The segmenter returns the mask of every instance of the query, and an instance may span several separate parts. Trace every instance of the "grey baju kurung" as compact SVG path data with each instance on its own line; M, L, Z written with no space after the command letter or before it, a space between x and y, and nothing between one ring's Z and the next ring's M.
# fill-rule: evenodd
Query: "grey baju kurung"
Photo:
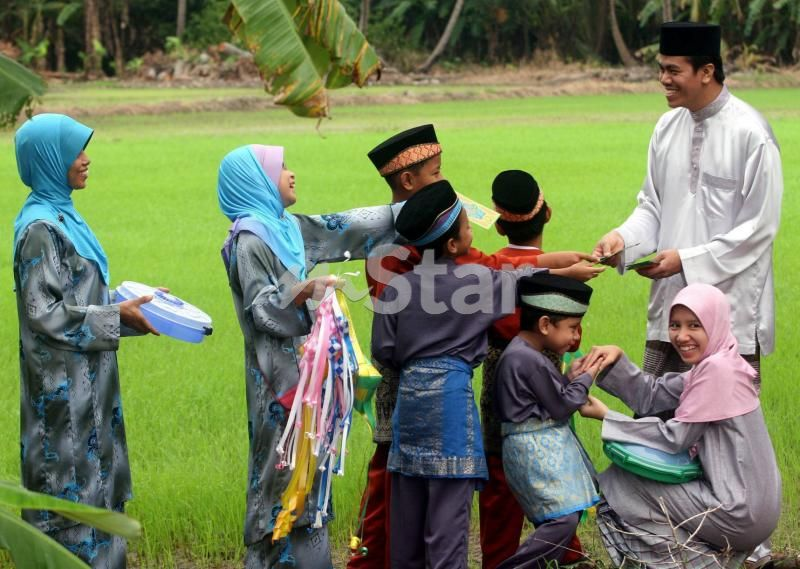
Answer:
M613 466L600 475L601 488L612 512L606 516L600 507L598 517L609 554L618 563L626 557L646 563L662 565L676 559L674 566L704 567L714 565L735 566L773 532L779 519L781 502L781 480L772 446L760 407L750 413L711 423L692 423L648 417L635 420L610 410L603 422L602 439L642 445L673 453L695 446L704 472L703 478L682 484L665 484L640 477ZM596 383L604 390L618 397L640 415L676 409L683 387L683 374L669 373L658 379L644 374L624 356ZM690 549L677 548L666 514L673 525L686 521L677 531L680 542L685 542L694 531Z
M275 564L295 562L303 555L298 550L301 542L319 550L316 560L303 564L310 569L330 565L326 530L322 527L317 538L307 539L315 493L310 493L303 514L295 521L291 539L270 546L271 534L281 506L281 497L291 477L290 469L275 469L280 460L274 449L285 427L287 411L278 399L295 386L299 378L299 349L313 324L307 305L297 307L291 300L290 289L298 282L262 240L244 230L233 240L228 274L236 311L245 341L245 365L250 447L245 541L248 546L247 567L271 567ZM345 260L347 250L353 259L364 258L373 247L394 240L393 217L388 206L355 209L339 214L316 216L296 215L305 243L307 271L321 262Z
M23 485L30 490L120 512L131 497L131 480L121 402L116 353L120 337L120 314L118 305L109 304L109 293L96 264L78 255L72 243L60 229L49 222L40 221L30 224L20 237L14 256L14 273L20 336L21 467ZM26 511L22 514L27 521L66 546L94 567L125 567L125 540L109 536L49 511Z

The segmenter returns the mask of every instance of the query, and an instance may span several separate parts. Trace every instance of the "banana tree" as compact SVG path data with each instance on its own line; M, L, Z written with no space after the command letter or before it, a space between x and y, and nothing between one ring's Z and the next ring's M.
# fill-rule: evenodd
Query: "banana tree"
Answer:
M12 509L37 509L53 511L63 516L106 532L132 539L141 535L141 527L138 522L120 513L93 507L33 492L8 482L0 481L0 548L9 551L17 569L57 568L62 569L86 569L86 564L55 541L31 525L25 522Z
M0 128L12 126L15 122L21 110L25 108L30 112L34 99L43 95L45 90L45 83L40 77L10 58L0 54Z
M254 61L262 75L266 91L273 95L276 103L287 106L297 116L320 118L329 116L330 110L327 90L343 87L353 83L362 87L373 74L380 75L380 62L378 56L338 0L231 0L224 21L234 35L253 53Z

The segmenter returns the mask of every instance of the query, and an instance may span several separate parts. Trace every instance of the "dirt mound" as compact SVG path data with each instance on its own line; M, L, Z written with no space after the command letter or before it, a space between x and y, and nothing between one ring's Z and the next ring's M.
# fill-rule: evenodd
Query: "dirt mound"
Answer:
M332 106L407 104L461 100L487 100L546 96L660 92L654 69L648 67L626 68L606 68L560 65L546 68L532 66L470 69L457 72L426 75L404 74L392 69L386 69L380 82L372 84L397 88L372 90L368 87L362 90L349 89L330 92ZM207 76L161 71L156 73L158 80L139 77L118 82L121 87L190 88L253 87L253 96L220 97L187 101L176 100L133 104L124 103L94 107L48 105L46 100L39 112L62 112L75 117L121 115L154 115L171 113L262 110L277 108L269 94L265 94L260 79L252 76L246 64L237 65L226 80L217 73ZM800 87L800 69L785 69L767 73L732 73L726 82L734 88L771 87ZM158 68L157 58L148 63L148 69Z

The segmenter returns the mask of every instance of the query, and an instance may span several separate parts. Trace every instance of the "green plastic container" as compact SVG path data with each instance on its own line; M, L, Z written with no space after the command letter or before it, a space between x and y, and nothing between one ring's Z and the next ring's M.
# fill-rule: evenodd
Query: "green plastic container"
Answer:
M690 457L688 452L673 454L668 453L644 446L610 441L604 441L603 450L613 463L625 470L648 479L670 484L681 484L699 478L702 474L702 468L698 459Z

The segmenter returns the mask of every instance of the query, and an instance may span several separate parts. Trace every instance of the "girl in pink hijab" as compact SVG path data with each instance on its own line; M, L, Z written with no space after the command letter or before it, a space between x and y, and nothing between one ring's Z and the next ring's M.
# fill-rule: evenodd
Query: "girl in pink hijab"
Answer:
M597 521L608 553L618 567L626 560L659 567L738 567L756 547L768 538L778 524L781 502L781 478L753 380L757 373L739 354L737 342L731 331L729 302L723 293L709 284L691 284L680 291L671 305L669 331L671 343L691 369L684 373L669 373L657 378L643 373L617 346L597 346L575 364L579 370L602 360L599 387L620 399L642 418L634 419L611 410L593 396L580 413L602 421L602 440L641 445L673 454L689 450L698 457L704 471L701 478L680 484L667 484L644 478L613 465L598 477L605 500L598 505ZM672 411L675 417L665 421L652 415Z

